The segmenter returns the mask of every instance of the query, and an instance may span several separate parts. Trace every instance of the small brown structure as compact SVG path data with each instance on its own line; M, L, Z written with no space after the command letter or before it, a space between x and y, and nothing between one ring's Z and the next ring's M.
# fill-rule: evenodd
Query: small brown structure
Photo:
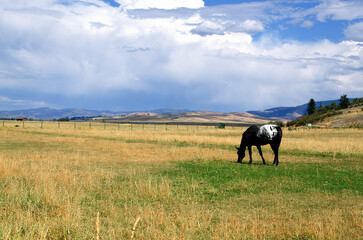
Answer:
M27 118L17 118L17 121L27 121L29 119Z

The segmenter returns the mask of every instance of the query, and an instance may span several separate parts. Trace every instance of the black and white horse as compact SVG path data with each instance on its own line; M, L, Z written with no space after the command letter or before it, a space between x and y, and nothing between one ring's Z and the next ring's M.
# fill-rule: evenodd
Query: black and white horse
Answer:
M278 157L278 151L281 141L282 136L282 132L281 128L275 125L264 125L260 127L254 125L250 127L243 133L241 143L239 148L237 148L238 160L237 162L241 163L243 158L245 157L245 151L247 146L250 155L250 159L249 163L252 163L252 157L251 148L254 144L257 148L264 164L266 164L265 160L262 154L261 145L265 145L269 144L274 152L274 160L273 165L277 166L279 162Z

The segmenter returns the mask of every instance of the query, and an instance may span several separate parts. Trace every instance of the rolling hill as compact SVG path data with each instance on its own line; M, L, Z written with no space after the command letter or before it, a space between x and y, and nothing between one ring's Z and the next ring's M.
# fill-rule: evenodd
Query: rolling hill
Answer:
M342 114L338 114L327 118L322 121L315 124L314 123L315 126L328 127L363 127L363 111L362 106L358 106L360 107L356 107L340 110Z
M280 107L268 109L260 111L247 111L247 112L258 116L267 118L271 118L275 117L280 118L287 120L293 120L297 118L306 114L307 113L307 109L308 103L305 104L293 107ZM318 108L321 104L323 107L327 105L330 105L332 102L339 103L339 100L331 100L327 101L320 101L316 102L316 107Z
M254 115L249 113L241 112L222 113L218 112L200 111L195 111L193 112L171 113L158 114L154 113L134 113L123 116L117 117L107 117L95 118L96 121L115 122L153 122L186 123L232 123L255 124L265 124L272 121L285 121L284 119L276 118L267 118Z
M288 122L306 114L307 107L307 103L305 104L293 107L277 107L258 111L236 112L222 113L224 112L196 111L192 111L185 109L167 108L169 109L159 109L147 111L129 111L119 112L109 111L89 110L76 108L60 109L43 108L7 111L0 111L0 119L13 119L25 117L29 119L46 120L51 120L63 118L69 118L77 120L87 120L91 117L97 121L118 122L179 122L184 123L188 122L201 123L232 123L255 124L264 124L273 121L277 121ZM329 105L333 102L339 103L339 100L331 100L329 101L322 101L316 102L316 107ZM349 122L356 122L353 119ZM358 113L358 118L361 117Z

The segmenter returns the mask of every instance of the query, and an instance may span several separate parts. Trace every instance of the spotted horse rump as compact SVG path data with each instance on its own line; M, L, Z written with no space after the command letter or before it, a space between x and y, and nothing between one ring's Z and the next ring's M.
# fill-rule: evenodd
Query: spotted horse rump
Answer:
M270 142L278 133L278 129L277 131L278 126L274 125L262 125L257 133L257 136L260 138L264 138L269 140Z

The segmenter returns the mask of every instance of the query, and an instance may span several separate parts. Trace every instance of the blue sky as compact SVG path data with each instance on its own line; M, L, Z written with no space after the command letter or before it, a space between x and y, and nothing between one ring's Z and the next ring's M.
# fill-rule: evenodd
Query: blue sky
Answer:
M248 1L244 0L246 1L240 0L225 0L227 1L219 0L221 1L215 0L207 0L209 1L204 1L205 6L213 6L227 4L236 4L250 2L259 2L257 1Z
M238 111L257 110L280 106L292 106L306 103L309 99L324 100L336 99L345 94L352 98L363 97L363 1L351 0L242 1L164 0L32 0L5 0L0 2L0 92L0 110L11 110L43 107L60 108L78 108L112 110L146 110L162 108L220 111Z

